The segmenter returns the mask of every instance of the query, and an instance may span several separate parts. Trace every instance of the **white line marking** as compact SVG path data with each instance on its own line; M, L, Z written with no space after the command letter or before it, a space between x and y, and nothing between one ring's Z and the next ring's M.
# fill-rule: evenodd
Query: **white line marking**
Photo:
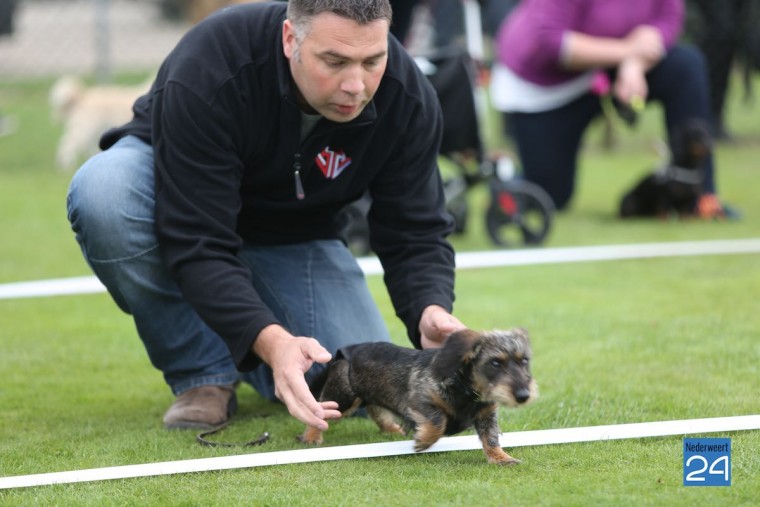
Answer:
M140 477L246 468L290 464L415 454L412 441L403 441L293 450L167 462L151 463L0 478L0 489L4 489ZM500 435L500 446L509 448L516 447L640 438L760 429L760 415L651 422L504 433ZM475 434L442 438L430 449L423 452L446 452L482 449L481 443Z
M760 239L727 240L617 245L602 246L523 249L459 253L456 257L457 269L467 269L527 265L618 260L665 257L760 253ZM100 293L105 291L104 287L94 276L0 284L0 299L24 298L67 295ZM357 260L367 276L382 274L382 267L376 257L365 257Z
M95 276L55 279L25 282L9 283L0 285L0 299L27 298L64 295L89 294L105 292L105 288Z

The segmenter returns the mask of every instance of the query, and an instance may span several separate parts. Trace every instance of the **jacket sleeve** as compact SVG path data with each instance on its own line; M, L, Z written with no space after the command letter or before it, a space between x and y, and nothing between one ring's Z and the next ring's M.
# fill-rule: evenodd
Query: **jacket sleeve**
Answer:
M368 216L372 249L378 256L384 269L384 280L397 315L405 324L409 338L415 347L421 348L419 322L423 308L435 303L451 311L454 299L454 252L446 238L453 228L453 220L446 211L442 184L437 160L442 132L442 116L439 103L430 83L425 78L423 99L408 117L408 124L401 127L402 133L385 168L369 187L373 203Z
M520 75L531 76L532 80L540 84L553 84L557 82L556 73L562 74L559 64L563 58L563 46L567 33L574 31L607 37L623 37L638 25L649 25L659 30L667 47L671 47L677 41L682 29L684 12L683 0L639 0L635 2L620 0L603 2L587 0L534 0L530 2L521 3L503 23L497 36L496 47L500 61Z
M186 298L205 322L225 340L239 369L253 369L259 361L250 348L262 328L278 321L252 287L248 270L237 257L242 241L235 231L237 215L240 207L239 188L242 164L237 155L236 141L225 125L239 125L241 120L221 111L235 110L205 103L182 85L171 82L156 93L152 120L153 140L156 169L156 232L164 260Z
M566 32L581 23L586 9L585 0L537 0L532 2L518 5L501 25L497 35L496 46L498 58L506 66L521 75L531 76L538 84L555 84L551 80L544 82L546 76L554 76L557 72L566 75L559 65Z

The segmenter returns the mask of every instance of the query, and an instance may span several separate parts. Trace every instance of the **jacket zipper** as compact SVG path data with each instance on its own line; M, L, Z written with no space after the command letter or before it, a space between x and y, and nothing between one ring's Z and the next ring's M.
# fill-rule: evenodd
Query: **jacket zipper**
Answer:
M294 171L295 193L297 199L301 200L305 199L305 193L301 173L300 152L296 152L294 156L294 161L293 165ZM369 120L349 127L351 128L363 126L371 123ZM322 135L338 128L350 128L348 127L337 126L320 133ZM313 132L307 137L311 137L315 134Z
M305 198L305 194L302 182L300 170L301 170L300 157L300 153L296 153L293 167L294 167L295 193L298 200L302 200Z

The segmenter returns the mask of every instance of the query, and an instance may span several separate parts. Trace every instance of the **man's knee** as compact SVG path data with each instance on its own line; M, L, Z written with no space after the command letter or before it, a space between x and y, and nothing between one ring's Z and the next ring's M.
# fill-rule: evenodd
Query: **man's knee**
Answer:
M100 154L89 161L75 174L70 185L67 203L68 207L69 219L75 229L85 229L99 236L119 228L119 218L123 215L125 192L118 177L118 171L110 171L97 162L97 158L104 154Z
M138 171L134 170L107 150L93 157L80 168L74 176L70 185L67 200L68 218L79 242L85 246L89 256L95 259L111 259L135 254L142 250L153 247L155 243L152 230L154 218L153 181L141 181ZM135 244L138 239L141 244Z

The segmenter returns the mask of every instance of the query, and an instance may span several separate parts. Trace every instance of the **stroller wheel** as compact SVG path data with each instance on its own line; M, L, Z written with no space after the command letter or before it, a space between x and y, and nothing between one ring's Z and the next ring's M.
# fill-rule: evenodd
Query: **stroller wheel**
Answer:
M551 197L540 187L532 183L521 180L511 180L506 182L493 181L491 185L491 202L486 215L486 223L488 234L495 245L506 247L512 247L520 245L539 245L543 243L550 230L555 208Z
M467 184L464 177L453 177L448 179L444 180L444 191L446 202L446 209L452 216L454 220L454 233L461 234L465 232L466 224L469 211L469 206L466 194L467 188Z

